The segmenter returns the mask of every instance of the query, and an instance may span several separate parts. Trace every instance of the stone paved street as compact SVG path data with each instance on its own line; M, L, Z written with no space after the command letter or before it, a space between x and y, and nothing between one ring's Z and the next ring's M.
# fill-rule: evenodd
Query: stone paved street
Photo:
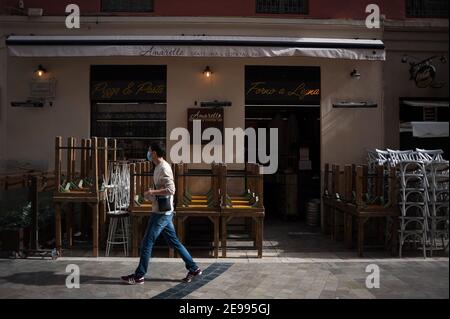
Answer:
M200 264L206 273L199 279L190 284L181 283L180 280L185 274L183 263L177 259L172 260L155 258L151 268L151 272L143 286L129 286L121 283L118 278L133 271L139 261L135 258L69 258L65 257L55 261L35 259L0 260L0 298L172 298L184 298L193 299L200 298L251 299L256 298L311 299L324 298L328 299L343 298L449 298L449 262L447 257L424 259L419 258L399 259L324 259L320 260L294 258L274 261L270 258L259 259L199 259ZM66 289L66 267L69 263L80 266L80 289ZM380 269L380 289L367 289L365 284L367 275L365 267L370 264L377 264Z
M300 223L278 223L273 222L265 224L264 258L256 259L256 252L245 239L230 238L228 258L207 258L212 253L192 248L191 253L204 271L203 277L190 284L185 284L180 281L186 274L181 259L160 258L166 256L167 248L156 251L144 286L127 286L119 281L120 276L133 272L138 264L138 258L124 258L118 248L113 257L91 258L91 249L79 249L65 250L64 257L56 260L35 258L21 259L0 259L0 298L126 298L189 299L208 298L230 299L291 298L295 299L376 298L449 298L449 264L448 251L439 253L436 257L424 260L420 251L408 250L404 259L393 258L385 250L366 248L365 258L358 258L354 249L347 249L342 242L331 240L316 228L308 227ZM77 264L80 270L80 289L66 289L66 265ZM366 267L372 264L378 265L380 270L380 289L367 289L365 284L367 276Z

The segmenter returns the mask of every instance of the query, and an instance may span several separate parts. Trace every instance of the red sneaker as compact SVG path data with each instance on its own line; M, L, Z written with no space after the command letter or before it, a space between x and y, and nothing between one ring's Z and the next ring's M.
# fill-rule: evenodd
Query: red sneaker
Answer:
M127 276L123 276L122 275L121 280L130 285L143 284L144 284L144 277L138 278L133 274Z
M187 275L183 280L183 282L189 283L197 276L198 276L202 275L202 271L199 267L197 270L193 271L189 271Z

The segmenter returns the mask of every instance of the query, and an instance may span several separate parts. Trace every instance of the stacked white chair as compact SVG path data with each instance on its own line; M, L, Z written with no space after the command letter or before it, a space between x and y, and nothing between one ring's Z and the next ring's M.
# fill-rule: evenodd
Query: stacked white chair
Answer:
M422 159L425 162L440 161L444 161L443 154L444 154L443 150L432 150L416 149L416 151Z
M429 150L421 149L402 151L389 149L385 150L374 149L376 150L368 150L368 160L369 166L383 165L386 169L390 166L397 167L400 187L400 199L399 203L401 212L400 221L399 241L400 245L400 258L402 254L402 248L405 243L421 244L424 256L425 256L428 249L431 257L434 250L447 249L449 240L449 162L443 159L444 150Z
M427 175L425 169L424 163L420 161L399 160L396 165L399 169L400 187L400 202L399 202L401 214L400 219L400 225L399 254L402 258L402 249L404 244L408 242L416 245L418 240L421 242L424 258L427 256L426 251L429 238L428 235L428 207L429 199Z
M107 197L107 212L110 221L108 231L106 250L106 256L109 256L111 249L113 245L122 245L126 257L128 255L130 244L130 218L128 210L130 199L130 183L129 164L125 162L117 162L109 164L110 168L107 176L105 176Z
M442 160L434 160L426 164L426 168L430 185L429 190L430 203L429 206L429 215L428 217L430 226L431 248L431 256L434 249L435 250L440 250L448 248L449 232L449 162Z

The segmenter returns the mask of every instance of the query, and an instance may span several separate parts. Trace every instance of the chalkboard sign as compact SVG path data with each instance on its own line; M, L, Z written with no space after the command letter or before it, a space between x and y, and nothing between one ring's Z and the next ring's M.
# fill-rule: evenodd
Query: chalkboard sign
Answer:
M101 10L104 12L153 12L153 0L101 0Z
M287 105L310 106L320 106L321 95L320 78L320 67L277 66L246 66L245 71L245 97L246 105Z
M203 135L203 131L208 128L215 128L219 129L223 137L224 125L224 113L222 108L188 108L188 130L191 137L191 141L193 141L193 120L201 120L201 132ZM206 140L201 143L206 144L210 141Z

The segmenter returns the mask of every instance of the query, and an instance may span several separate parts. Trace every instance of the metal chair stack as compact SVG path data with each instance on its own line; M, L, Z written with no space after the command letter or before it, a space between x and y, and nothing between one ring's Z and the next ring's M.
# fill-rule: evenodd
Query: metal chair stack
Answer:
M428 221L429 211L428 213L429 204L428 181L424 163L420 161L401 160L396 163L399 169L400 187L400 202L399 202L401 214L400 219L400 225L399 254L402 258L402 248L405 243L411 243L416 247L418 239L421 242L424 258L427 256L426 252L428 240Z
M425 165L429 182L429 195L430 201L428 211L429 229L431 245L430 250L430 255L432 256L434 250L443 250L448 247L449 231L449 162L442 160L433 160L425 164Z
M386 168L390 166L397 168L400 187L400 200L401 220L399 233L400 237L400 258L402 254L402 248L405 243L413 243L415 247L420 240L425 258L429 249L431 257L434 250L443 250L448 248L449 234L449 162L443 159L443 150L429 150L421 149L402 151L387 149L387 151L375 149L377 150L368 150L368 162L370 166L382 165Z
M130 178L129 163L123 162L117 162L110 165L110 169L105 179L106 184L105 186L107 194L107 213L110 221L109 226L105 256L109 256L112 245L123 245L124 255L128 257L130 236L130 218L128 210L130 202Z

